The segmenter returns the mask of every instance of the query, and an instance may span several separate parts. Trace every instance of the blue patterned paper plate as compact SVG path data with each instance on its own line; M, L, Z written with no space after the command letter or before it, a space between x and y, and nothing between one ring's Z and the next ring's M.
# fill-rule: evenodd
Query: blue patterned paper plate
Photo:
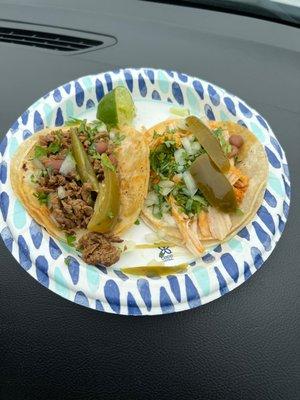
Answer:
M252 275L259 268L272 252L283 231L287 218L290 200L290 185L288 167L284 152L269 125L263 117L237 97L215 85L182 73L147 68L135 69L128 68L80 78L55 89L38 100L15 121L0 144L0 202L2 217L0 221L0 232L6 246L23 268L44 286L67 299L96 310L127 315L149 315L176 312L199 306L211 301L237 287ZM269 176L263 202L254 219L226 244L209 249L203 257L193 262L186 253L168 248L134 251L123 256L118 264L106 270L83 263L73 249L55 240L29 216L12 191L9 178L11 158L22 141L47 126L61 126L70 116L94 119L97 103L109 91L117 85L125 85L131 92L137 107L136 127L150 126L170 116L169 109L172 104L188 107L193 114L212 120L231 120L249 128L264 145L269 162ZM137 277L126 275L120 271L120 267L140 265L153 259L162 260L169 266L186 260L190 264L186 272L158 278ZM149 230L142 224L132 228L126 236L130 239L140 239ZM68 256L68 267L64 262Z

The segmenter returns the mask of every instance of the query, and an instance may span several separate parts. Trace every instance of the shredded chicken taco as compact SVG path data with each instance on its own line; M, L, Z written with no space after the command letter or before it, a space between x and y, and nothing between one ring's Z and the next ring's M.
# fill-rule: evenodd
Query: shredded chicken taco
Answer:
M149 173L149 149L143 135L128 125L108 132L105 125L99 120L89 123L84 120L72 119L68 125L61 128L47 129L37 133L22 143L11 163L11 181L13 189L29 213L36 222L45 227L49 234L66 242L81 251L82 257L88 264L100 264L108 266L118 261L121 253L121 235L134 223L139 215L147 193ZM130 152L135 157L129 157Z
M174 119L165 121L146 131L145 136L150 148L150 169L149 192L142 211L143 220L164 239L185 247L194 255L200 255L208 246L226 241L253 218L262 201L268 174L268 163L263 146L251 132L244 127L232 122L224 122L210 121L205 124L195 116L191 116L184 119Z

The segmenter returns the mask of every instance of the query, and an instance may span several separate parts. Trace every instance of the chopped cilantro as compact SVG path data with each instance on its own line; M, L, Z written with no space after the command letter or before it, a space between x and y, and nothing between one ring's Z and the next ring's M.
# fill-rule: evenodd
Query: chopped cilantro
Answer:
M154 139L155 139L160 136L162 136L155 130L154 129L153 138Z
M237 208L235 212L238 216L243 216L244 214L244 212L239 208Z
M37 183L38 181L38 179L36 175L32 174L31 173L30 180L32 183Z
M108 154L104 153L101 156L101 161L102 165L113 171L115 171L115 167L114 166L111 162L111 161L107 155Z
M75 126L80 125L83 121L82 119L74 118L75 117L70 117L70 119L65 122L65 125L68 126Z
M40 158L44 156L47 156L47 149L41 146L37 145L36 145L34 149L34 158Z
M52 154L56 154L60 151L61 147L60 143L58 142L53 142L49 145L48 149L48 153Z
M150 152L150 161L151 169L161 176L169 178L175 174L177 170L177 165L175 161L174 154L176 148L172 141L168 141L168 145L165 143L163 143L155 149Z
M125 135L122 135L118 132L116 132L114 136L114 139L112 140L115 145L118 146L119 146L124 139L125 139Z
M41 204L47 204L48 202L48 194L43 192L37 192L35 193L34 194L34 195L38 200Z
M177 189L172 191L173 195L177 203L187 215L191 215L189 214L195 215L199 214L202 209L206 209L208 206L208 204L206 200L201 194L199 190L198 190L196 195L192 196L190 196L190 194L187 189L183 184L178 184L176 188Z
M68 245L73 247L74 245L75 240L76 242L76 236L74 235L66 234L66 240Z
M110 211L107 213L107 217L110 219L113 219L114 217L114 215L112 211Z
M138 219L133 223L136 225L140 225L140 220Z
M223 129L221 128L217 128L212 131L214 135L218 140L220 144L223 151L226 155L230 153L231 151L231 147L230 143L226 141L223 135Z

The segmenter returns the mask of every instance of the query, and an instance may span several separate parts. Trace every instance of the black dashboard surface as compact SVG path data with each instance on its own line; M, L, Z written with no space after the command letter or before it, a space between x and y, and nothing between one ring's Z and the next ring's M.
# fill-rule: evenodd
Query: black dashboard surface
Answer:
M266 263L251 279L234 291L203 307L186 312L164 316L137 318L104 314L70 303L39 285L14 260L1 241L0 248L0 398L4 400L35 399L167 399L298 399L300 395L299 366L299 273L300 257L299 253L300 189L299 183L300 125L300 29L257 19L211 11L131 0L93 1L0 0L0 22L14 26L18 22L82 30L110 35L118 40L114 46L75 55L68 55L12 44L0 43L0 127L1 137L20 114L39 97L62 83L84 75L104 71L117 66L151 66L178 70L216 83L241 97L256 109L268 120L287 154L292 180L292 201L288 223L282 238Z

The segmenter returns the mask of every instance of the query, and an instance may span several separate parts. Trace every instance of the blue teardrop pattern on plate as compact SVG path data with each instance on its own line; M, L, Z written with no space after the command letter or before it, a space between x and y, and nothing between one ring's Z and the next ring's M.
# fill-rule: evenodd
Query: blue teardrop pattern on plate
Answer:
M22 135L24 140L25 140L31 136L32 136L32 132L30 130L26 129L24 130L23 131L23 135Z
M155 79L154 76L154 71L150 69L144 69L145 74L147 75L151 83L154 84Z
M138 315L142 315L142 314L139 307L138 306L132 294L129 292L127 297L127 301L128 315L133 315L137 316Z
M277 206L277 202L276 198L272 195L268 189L265 190L264 199L270 207L275 208Z
M281 158L282 160L283 156L283 155L281 147L278 141L272 136L270 136L270 140L272 145L277 152Z
M170 70L166 70L166 72L169 76L173 78L174 76L174 72Z
M48 263L47 259L43 256L38 256L35 263L36 263L36 273L38 281L44 286L47 287L49 287L48 265Z
M49 239L49 251L51 256L55 261L62 253L61 249L59 247L51 237Z
M172 103L173 103L173 100L172 99L168 97L167 100L167 102Z
M9 143L9 157L12 158L16 152L18 148L19 144L18 143L18 139L17 141L16 137L11 137Z
M204 98L204 89L200 81L198 80L194 80L192 83L195 90L199 96L203 101Z
M21 118L23 125L26 125L28 121L29 114L29 110L26 110L21 116Z
M282 175L282 179L284 183L285 191L286 194L289 199L291 195L291 189L289 184L287 183L285 177L284 179L284 175Z
M57 103L61 102L62 98L62 96L60 91L58 88L54 90L53 94L53 98Z
M12 252L13 240L13 238L10 230L7 226L3 228L1 232L1 236L3 240L5 245L8 249L11 253Z
M106 274L107 274L107 268L104 266L98 264L97 266L96 264L96 266L101 273Z
M265 145L265 150L269 161L272 166L277 169L279 169L281 167L281 163L280 162L274 153L266 146Z
M75 286L78 282L79 278L79 263L74 257L70 256L67 256L65 260L65 264L67 264L69 273L72 281Z
M113 311L118 314L120 313L120 291L118 285L113 280L109 280L105 283L104 290L104 294L107 301Z
M0 180L2 184L6 184L5 183L7 179L7 163L4 161L3 160L0 164Z
M256 115L256 118L261 125L266 129L269 130L268 126L266 122L263 118L262 116L258 115Z
M283 203L283 212L286 219L288 217L289 207L289 206L286 202L285 200Z
M186 74L178 72L178 74L177 74L179 79L183 82L186 83L188 80L188 76Z
M217 279L219 284L219 290L221 295L223 295L229 292L226 281L217 266L216 268L215 266L214 270L216 274Z
M249 241L250 239L250 235L248 230L245 226L244 228L240 230L240 231L236 234L240 237Z
M271 232L271 233L275 234L275 226L274 221L271 215L265 206L262 205L257 212L257 214L264 223L268 228Z
M284 173L286 176L288 180L290 180L289 169L287 164L282 163L283 168L284 172Z
M189 87L187 87L186 90L186 95L188 104L185 105L190 109L191 114L193 114L197 115L199 112L199 100L194 91Z
M11 126L10 129L11 132L14 133L18 130L19 126L19 123L17 119Z
M98 79L96 79L95 86L96 97L98 102L104 97L104 90L102 82Z
M211 288L210 275L208 272L208 268L204 267L203 268L199 266L200 267L194 268L192 272L195 278L197 283L198 283L198 287L200 287L202 292L204 296L208 296L210 293Z
M226 106L226 107L231 114L235 116L236 116L236 112L235 105L231 98L229 97L224 97L224 99L223 99Z
M250 122L250 129L252 133L256 136L261 143L264 143L266 140L266 138L269 138L269 135L258 125L253 122Z
M282 233L284 229L285 224L280 215L278 213L278 220L279 218L278 224L278 228L280 233Z
M85 95L84 91L82 87L78 81L75 81L75 98L77 106L80 107L83 105L84 101Z
M18 236L18 242L17 240L18 246L19 258L19 262L23 269L24 269L27 271L29 270L32 265L32 262L30 258L30 253L26 242L23 236L21 235Z
M74 302L82 306L89 307L89 303L88 299L85 294L81 291L77 291L74 298Z
M246 281L250 276L252 276L252 275L249 264L246 262L244 262L244 276Z
M169 79L168 79L163 71L159 70L157 74L157 78L156 83L158 84L159 88L162 93L167 94L169 91Z
M90 109L95 107L95 104L93 100L92 99L88 99L86 103L86 109Z
M34 113L34 132L37 132L43 129L44 127L44 123L42 118L39 112L36 110Z
M112 91L113 87L112 80L110 74L106 73L105 72L104 76L106 83L107 87L107 91L109 92Z
M223 252L222 251L222 246L221 245L217 245L214 249L214 252L219 253Z
M244 103L240 102L239 103L239 108L242 113L245 117L250 118L252 117L252 113L251 111Z
M185 281L186 295L188 303L190 308L193 308L201 305L201 301L199 293L190 277L187 275L185 275Z
M238 124L246 128L248 128L247 124L242 120L241 119L237 121Z
M235 260L230 253L225 253L221 256L221 260L223 265L227 272L234 281L235 282L239 281L238 280L239 274L238 266Z
M147 87L144 79L142 75L143 74L139 74L138 79L138 85L141 96L144 97L147 95Z
M218 106L220 103L220 97L219 95L213 86L209 84L208 87L208 93L211 101L214 106Z
M170 275L171 276L167 276L171 290L174 296L178 302L181 302L181 295L180 288L178 280L176 276Z
M159 92L155 90L154 89L151 96L153 100L161 100L161 98Z
M150 311L152 306L151 293L149 285L149 283L146 279L140 278L137 282L137 287L140 294L145 304L148 311Z
M59 106L56 113L55 126L62 126L64 123L64 117L63 119L62 111L60 107Z
M204 110L206 115L209 120L215 120L215 117L211 107L209 106L211 105L205 104L204 106Z
M170 313L174 312L174 306L165 288L161 286L160 291L160 306L163 314L164 313Z
M69 94L70 94L71 90L71 84L69 83L65 84L64 83L63 87L66 93Z
M7 138L8 137L4 136L2 141L0 143L0 152L2 156L3 156L7 146Z
M184 103L183 95L180 87L178 83L177 82L173 82L172 85L172 93L177 102L181 105L185 104Z
M114 272L121 280L126 281L130 278L129 277L121 271L119 270L114 270Z
M126 83L127 86L130 92L132 93L133 89L133 78L131 72L128 70L124 70L124 75Z
M254 264L255 268L258 269L260 268L263 263L262 255L260 250L256 247L251 247L251 254Z
M266 251L269 251L271 248L271 239L268 233L262 228L260 224L255 221L253 221L252 224L255 230L257 236L259 240L263 246Z
M215 257L212 254L208 253L202 257L202 261L206 263L211 263L215 261Z
M8 212L9 204L9 197L5 191L2 191L0 195L0 207L4 221L6 221Z
M42 243L43 235L41 227L33 220L32 220L29 227L29 230L32 241L35 247L36 248L38 249Z
M96 299L95 304L96 311L97 310L103 312L104 310L104 308L101 301L98 299Z

